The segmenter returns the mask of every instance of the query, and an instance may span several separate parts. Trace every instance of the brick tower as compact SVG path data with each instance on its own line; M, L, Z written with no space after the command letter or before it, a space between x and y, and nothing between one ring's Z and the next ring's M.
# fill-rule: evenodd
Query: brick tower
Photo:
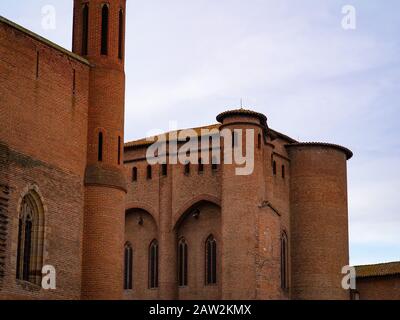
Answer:
M347 166L346 161L352 157L351 151L341 146L323 143L299 143L286 146L291 160L290 172L291 176L290 187L292 263L292 298L309 300L314 299L333 299L344 300L349 299L349 293L340 286L343 277L342 268L349 264L347 191Z
M232 139L223 140L224 150L228 147L226 143L232 143L232 150L239 147L240 131L244 150L252 137L254 141L254 169L250 175L240 175L236 172L237 164L222 163L222 240L223 244L222 253L222 287L221 298L227 300L256 299L256 270L255 261L257 242L255 232L259 210L259 205L263 199L263 172L262 149L258 147L258 141L260 136L260 145L265 133L267 120L265 116L259 113L241 109L224 112L218 115L217 119L221 124L220 130L228 129L231 133ZM253 130L252 136L247 136L247 129Z
M85 176L85 198L83 240L82 275L82 299L121 299L123 290L123 250L126 183L123 171L124 109L125 76L124 71L124 37L126 0L74 0L74 11L73 52L85 57L91 64L89 91L87 166Z

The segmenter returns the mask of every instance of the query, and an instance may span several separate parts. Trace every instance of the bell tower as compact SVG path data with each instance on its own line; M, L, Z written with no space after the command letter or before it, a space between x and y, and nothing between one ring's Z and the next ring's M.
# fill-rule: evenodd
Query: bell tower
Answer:
M124 113L125 80L124 65L125 12L126 0L74 0L73 45L73 52L86 58L91 64L89 87L88 129L87 146L87 165L85 175L85 199L83 237L82 278L82 299L121 299L123 291L123 251L126 183L123 171Z

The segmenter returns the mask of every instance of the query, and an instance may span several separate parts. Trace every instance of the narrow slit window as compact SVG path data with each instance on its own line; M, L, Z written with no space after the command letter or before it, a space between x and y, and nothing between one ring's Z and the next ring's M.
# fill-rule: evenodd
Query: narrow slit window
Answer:
M118 165L122 164L121 163L121 138L119 135L118 140Z
M109 10L108 5L104 4L102 8L102 20L101 39L101 54L103 55L107 55L108 53L108 39L109 19Z
M199 173L203 173L204 171L204 166L202 158L201 158L197 161L199 161L198 164L198 171Z
M148 180L152 179L152 167L153 166L149 165L147 167L147 178Z
M85 4L83 8L82 25L82 51L82 55L85 56L88 54L88 42L89 22L89 8L88 4Z
M162 174L163 176L167 176L168 174L168 165L166 164L162 164Z
M136 182L138 179L138 172L137 167L133 167L132 172L132 182Z
M124 33L124 14L123 9L120 9L119 14L119 28L118 47L118 55L119 59L123 60L123 51Z
M37 51L36 56L36 79L40 78L39 77L40 65L40 55L39 51Z
M282 177L284 180L285 176L285 167L283 164L281 169L282 171Z
M189 175L190 173L190 163L186 163L184 169L184 171L185 175Z
M73 79L72 92L74 96L76 93L76 71L77 70L73 69Z
M261 147L261 141L262 143L261 137L262 139L261 134L258 134L258 142L257 140L258 149L262 148Z
M103 161L103 133L101 132L99 132L98 137L98 161Z
M277 166L276 161L273 161L273 175L276 175L277 171Z
M216 157L213 157L212 160L212 169L213 171L217 171L218 169L218 162Z

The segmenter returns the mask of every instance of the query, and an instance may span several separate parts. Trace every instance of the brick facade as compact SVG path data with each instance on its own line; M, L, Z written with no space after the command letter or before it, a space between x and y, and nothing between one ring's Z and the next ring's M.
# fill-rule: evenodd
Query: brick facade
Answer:
M224 129L254 129L254 172L246 176L236 175L235 166L222 163L215 167L207 163L202 171L192 162L189 172L183 164L168 164L164 171L161 165L151 166L151 178L147 177L148 164L145 157L148 143L143 140L124 144L124 98L125 94L124 51L125 0L109 0L105 9L103 0L74 0L73 53L65 50L3 18L0 24L0 299L311 299L347 299L349 294L341 289L341 267L348 264L347 195L346 161L351 157L351 151L339 146L326 144L302 144L269 128L265 115L241 109L225 112L217 117L219 124L210 127L217 133ZM16 278L20 204L25 195L33 190L43 206L44 220L43 263L53 265L57 271L57 289L47 291L36 285ZM205 265L206 239L211 235L215 238L217 251L216 284L206 285ZM188 285L179 287L178 283L177 243L183 237L188 244ZM158 243L158 288L148 289L148 266L149 244L155 239ZM133 289L123 290L124 243L129 243L133 250ZM284 235L287 239L287 287L281 285L281 242ZM104 14L108 17L107 40L104 45ZM88 5L87 24L84 20L85 5ZM137 169L137 179L133 181L133 168ZM208 151L211 160L213 150Z

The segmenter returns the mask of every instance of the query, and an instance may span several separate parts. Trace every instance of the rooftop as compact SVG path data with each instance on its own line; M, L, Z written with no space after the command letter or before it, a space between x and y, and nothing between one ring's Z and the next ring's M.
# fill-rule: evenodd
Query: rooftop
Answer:
M40 42L50 47L51 47L60 52L67 55L72 58L87 65L90 65L89 61L82 57L64 48L33 32L11 21L0 15L0 23L3 23L14 29L15 29Z
M382 276L396 275L400 275L400 261L396 261L398 262L393 262L377 264L365 265L355 266L357 278L377 277Z
M128 142L124 145L125 149L141 147L145 147L151 145L155 140L156 136L152 136L154 137L148 137ZM164 133L169 137L173 133L178 133L187 130L194 130L198 136L201 136L201 133L203 129L208 130L214 130L214 129L218 130L221 126L221 124L211 124L213 125L204 126L195 128L185 129L174 131ZM276 138L280 138L290 143L296 143L297 141L279 132L269 128L269 132L271 136L275 139Z
M219 114L216 119L217 119L217 121L222 123L224 118L228 116L235 116L239 115L246 116L251 116L259 118L261 122L261 124L266 125L267 119L267 118L264 114L250 110L241 108L239 109L235 109L226 111Z

